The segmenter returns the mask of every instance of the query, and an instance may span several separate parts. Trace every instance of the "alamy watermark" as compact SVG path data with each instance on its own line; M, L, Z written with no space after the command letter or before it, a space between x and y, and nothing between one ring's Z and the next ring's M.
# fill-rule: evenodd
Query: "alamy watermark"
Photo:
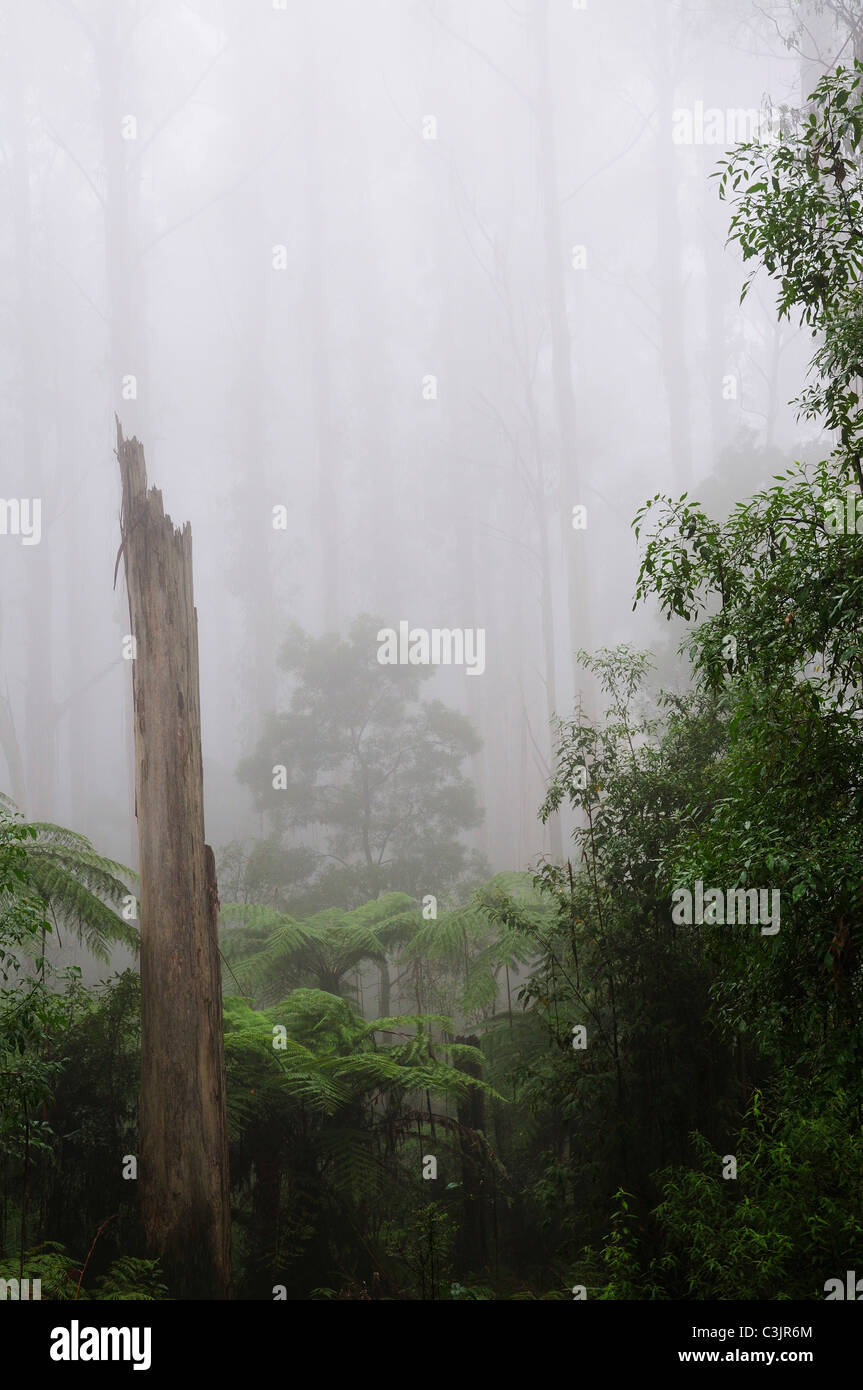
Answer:
M11 535L19 536L23 545L39 545L41 538L42 503L40 498L0 499L0 536Z
M863 534L863 497L858 489L853 484L847 486L845 498L837 497L824 501L825 514L825 529L829 535L850 534Z
M79 1320L72 1320L70 1327L59 1326L52 1329L49 1356L54 1361L120 1361L131 1362L133 1371L150 1369L151 1363L151 1329L147 1327L112 1326L108 1327L81 1326Z
M0 1301L41 1301L41 1279L37 1278L32 1280L25 1278L20 1280L16 1278L8 1279L0 1278Z
M378 650L377 659L380 664L421 665L465 665L467 675L481 675L485 669L485 630L481 628L473 629L434 629L411 628L407 620L400 620L397 630L385 627L377 632Z
M774 935L780 930L780 890L759 888L721 890L717 888L704 889L703 881L697 880L693 892L686 888L675 889L672 896L672 922L679 925L742 925L748 922L761 925L761 935Z
M758 108L729 108L705 107L703 101L697 100L692 107L674 109L672 116L672 142L678 145L712 145L726 147L739 143L776 144L782 129L782 111L769 104Z
M847 1300L854 1301L863 1301L863 1278L857 1279L856 1272L848 1270L846 1273L844 1282L841 1278L835 1277L827 1280L824 1285L825 1301Z

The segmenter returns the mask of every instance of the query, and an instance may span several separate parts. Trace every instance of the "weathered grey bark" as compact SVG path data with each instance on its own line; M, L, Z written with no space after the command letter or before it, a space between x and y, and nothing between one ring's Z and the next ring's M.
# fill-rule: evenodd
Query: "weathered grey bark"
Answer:
M142 1004L142 1049L139 1139L141 1213L148 1247L161 1261L178 1298L218 1299L230 1297L230 1238L221 989L217 935L218 900L213 855L204 838L197 629L193 598L191 533L188 522L180 533L164 513L161 492L147 486L143 448L136 438L125 441L117 421L117 450L123 487L122 542L132 630L137 650L133 668L136 792L140 858L140 905Z

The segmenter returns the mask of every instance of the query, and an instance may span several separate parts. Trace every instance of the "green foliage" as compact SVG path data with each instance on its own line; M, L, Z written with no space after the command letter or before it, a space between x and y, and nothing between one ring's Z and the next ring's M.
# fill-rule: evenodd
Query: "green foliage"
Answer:
M334 1271L347 1278L345 1239L363 1221L379 1253L376 1270L386 1266L386 1254L379 1228L393 1201L416 1189L418 1169L412 1179L405 1170L402 1137L431 1116L431 1096L457 1101L475 1090L494 1098L497 1092L456 1065L465 1058L482 1061L475 1048L439 1042L434 1033L451 1030L451 1020L440 1016L414 1016L364 1020L347 1000L313 989L297 988L277 1005L260 1012L234 996L225 999L225 1045L233 1174L245 1208L236 1220L244 1232L240 1279L242 1286L260 1296L276 1282L296 1288L332 1289ZM387 1275L393 1287L402 1276L394 1267ZM450 1143L439 1137L436 1152ZM418 1111L420 1097L428 1112Z
M826 1281L854 1267L863 1234L863 1188L858 1157L862 1131L855 1107L843 1093L815 1114L804 1115L785 1108L766 1108L757 1091L736 1142L737 1179L723 1179L723 1157L698 1137L698 1166L687 1169L670 1169L656 1176L662 1197L645 1222L637 1221L625 1194L620 1194L602 1257L607 1279L600 1297L729 1300L822 1300Z
M90 1297L102 1301L158 1301L168 1298L167 1286L162 1282L162 1272L158 1261L125 1256L113 1263L108 1271L95 1282Z
M229 1080L239 1083L229 1088L229 1118L236 1134L242 1133L267 1105L277 1104L277 1097L289 1096L315 1111L331 1114L356 1102L387 1093L395 1095L427 1091L458 1096L477 1086L494 1095L494 1091L444 1061L447 1056L477 1056L473 1048L434 1041L432 1024L446 1029L452 1021L440 1016L410 1016L363 1021L347 1001L317 990L296 989L281 1003L263 1012L252 1009L242 1000L229 997L225 999L225 1043ZM285 1028L284 1046L273 1026ZM252 1088L244 1084L253 1078L258 1084ZM401 1042L380 1041L401 1036Z
M840 431L842 457L849 472L863 485L860 460L863 432L858 391L863 357L863 288L863 160L863 65L856 61L851 69L840 67L820 80L805 110L795 119L787 118L776 144L751 143L737 147L719 169L720 193L735 204L728 238L738 244L745 261L754 260L779 282L778 310L781 318L795 313L822 341L813 361L815 380L799 404L807 418L823 418L827 428ZM746 281L741 298L745 296L758 269Z
M387 1223L385 1237L386 1252L398 1262L407 1276L409 1291L413 1297L423 1300L438 1300L448 1291L462 1286L452 1284L451 1278L456 1230L451 1216L437 1202L430 1202L411 1211L403 1224Z
M31 883L31 854L38 831L10 815L5 804L0 804L0 1017L0 1155L23 1161L26 1170L33 1154L50 1148L50 1126L36 1112L51 1099L61 1063L47 1054L44 1043L58 1031L63 1018L63 1001L49 986L52 970L44 955L44 941L53 928L46 915L44 900ZM75 979L80 971L70 968L57 974L57 981Z
M4 986L17 977L22 965L22 957L36 957L41 942L52 927L46 916L44 904L32 888L29 866L28 849L36 836L36 830L9 814L4 804L0 801L0 972ZM40 955L36 966L41 969L43 963Z
M154 1301L166 1299L168 1295L158 1261L125 1256L118 1259L89 1288L86 1271L83 1276L80 1264L60 1242L48 1241L23 1255L23 1278L41 1280L40 1298L61 1301ZM20 1265L16 1262L0 1262L0 1278L18 1278Z
M22 1278L41 1281L40 1293L43 1299L60 1300L73 1300L80 1271L74 1258L70 1256L62 1244L52 1241L48 1241L23 1254L23 1260L0 1260L0 1278L8 1279ZM87 1294L82 1290L81 1297L86 1298Z
M137 928L118 911L130 891L126 881L137 878L132 870L97 853L87 839L73 831L52 824L37 822L25 827L28 842L26 850L27 880L30 890L42 903L56 925L65 924L74 929L79 939L97 959L108 962L113 945L122 944L137 952L139 941ZM16 815L14 803L0 792L0 822L8 826Z
M556 767L542 811L543 818L566 803L579 812L572 862L541 865L536 880L553 909L542 936L539 963L517 993L533 1020L534 1038L516 1035L525 1057L514 1069L519 1098L540 1121L533 1141L543 1143L543 1167L533 1180L532 1192L563 1261L570 1259L580 1240L605 1223L605 1206L616 1187L648 1183L651 1171L664 1162L686 1159L688 1131L703 1126L717 1138L727 1131L733 1106L733 1083L728 1058L716 1045L709 1022L711 971L699 933L675 926L670 917L670 893L676 849L689 832L695 806L711 803L726 732L722 714L709 694L656 702L644 687L649 665L643 656L623 647L582 658L608 697L607 717L597 727L582 716L559 724ZM576 1030L583 1027L586 1046L578 1048Z
M24 824L4 797L0 803L0 1147L4 1187L0 1233L0 1257L8 1253L11 1215L19 1245L19 1267L28 1234L39 1239L50 1213L52 1234L85 1239L81 1224L93 1226L105 1218L105 1194L121 1185L116 1143L125 1136L115 1127L114 1054L123 1051L118 1034L126 1006L122 991L112 996L108 1007L110 1040L91 1071L77 1044L101 1011L95 995L81 988L77 966L55 971L46 956L46 940L61 922L73 924L93 951L106 957L110 944L136 942L136 932L106 904L119 904L127 889L116 875L127 871L98 855L84 838L56 826ZM44 1267L46 1284L61 1286L65 1268L60 1244L41 1242L36 1274ZM116 1091L134 1112L137 1056ZM106 1088L111 1087L108 1115L99 1107ZM137 1010L138 977L133 975L133 1008ZM137 1128L126 1113L125 1135ZM118 1192L118 1208L131 1195ZM60 1170L55 1181L49 1180L53 1164ZM32 1200L36 1183L41 1190L39 1202ZM11 1211L8 1202L10 1186L14 1195ZM120 1017L112 1008L121 999Z
M836 521L844 515L849 479L861 484L860 317L863 67L824 77L802 118L787 122L776 146L741 146L725 163L720 190L736 199L730 238L780 282L779 314L797 313L822 341L813 361L814 383L799 403L802 413L839 432L838 445L829 461L793 467L719 522L690 500L654 497L634 519L638 537L651 517L635 599L655 595L665 615L696 623L682 643L696 678L697 694L676 705L684 722L697 729L696 710L711 711L716 733L709 760L683 804L662 805L663 831L648 862L663 891L701 881L728 888L769 885L781 894L781 928L767 939L748 925L687 930L707 985L710 1017L723 1041L736 1043L747 1114L720 1149L700 1124L692 1137L696 1163L660 1170L652 1179L659 1200L651 1203L618 1190L600 1256L584 1256L595 1279L604 1270L603 1298L822 1299L824 1282L852 1266L863 1220L859 1174L862 976L856 939L861 912L861 623L863 619L863 537ZM597 901L616 857L606 831L625 832L617 812L620 766L609 766L607 743L582 729L577 755L595 755L596 779L581 799L603 868L593 877ZM737 1180L722 1179L722 1148L738 1158ZM658 741L662 753L674 734L671 723ZM762 1101L759 1076L771 1099Z
M300 921L267 906L252 904L229 904L222 906L222 920L242 925L223 931L223 948L238 981L263 1004L283 996L288 989L309 984L326 993L338 994L348 988L347 979L364 961L384 962L388 949L406 934L416 917L416 904L406 894L390 893L350 911L327 909Z
M124 1252L137 1253L134 1242L137 1225L136 1182L122 1178L123 1156L138 1152L138 1105L141 987L138 972L130 969L89 989L77 983L65 993L63 1030L54 1047L63 1056L63 1066L49 1110L55 1171L44 1202L51 1232L73 1250L87 1243L108 1215L117 1214L99 1238L95 1254L96 1274L103 1272L107 1260Z
M857 620L863 601L863 537L855 533L835 535L829 531L830 503L846 504L834 466L824 462L811 468L800 464L776 478L776 485L739 504L724 525L709 519L698 504L656 497L638 512L634 525L639 536L649 513L659 513L646 544L636 591L637 600L656 594L661 611L690 621L707 614L684 643L698 679L715 690L722 688L729 671L750 672L757 668L764 682L790 684L804 672L823 700L843 709L863 675L863 653ZM723 655L723 643L732 636L736 643L736 654L731 662Z
M415 929L405 942L399 958L409 969L418 1008L425 1004L460 1017L469 1025L492 1019L503 990L509 988L510 972L514 975L537 953L536 937L550 914L548 906L528 873L502 872L475 890L469 901L441 910L436 918L424 919L417 914Z

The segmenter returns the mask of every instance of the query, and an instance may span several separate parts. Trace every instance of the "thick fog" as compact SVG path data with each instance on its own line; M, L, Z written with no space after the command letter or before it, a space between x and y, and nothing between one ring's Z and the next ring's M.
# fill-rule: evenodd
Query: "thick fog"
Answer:
M743 267L711 174L727 147L799 108L819 75L849 48L848 28L819 5L748 0L317 0L99 0L5 0L0 15L2 142L0 481L0 783L29 818L73 827L118 861L136 866L128 612L120 547L120 489L114 416L144 443L149 477L176 524L191 523L199 631L207 837L218 853L266 834L266 823L238 772L290 688L277 656L290 626L345 635L364 612L385 627L484 633L483 661L441 664L422 691L469 716L483 744L465 763L485 818L463 838L494 870L526 867L566 843L567 827L537 820L551 766L552 716L571 717L579 693L595 714L602 695L586 681L574 653L627 642L650 650L666 685L685 680L675 629L632 600L639 559L631 519L649 495L690 490L717 514L818 442L792 407L812 345L795 323L776 321L774 286L758 280L742 305Z

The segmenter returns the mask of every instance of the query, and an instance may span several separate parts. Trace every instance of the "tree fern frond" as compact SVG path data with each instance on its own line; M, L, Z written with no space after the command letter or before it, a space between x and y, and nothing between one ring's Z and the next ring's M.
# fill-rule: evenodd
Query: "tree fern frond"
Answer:
M75 831L47 822L33 822L22 826L35 837L27 846L27 871L30 890L38 895L56 917L74 928L79 938L98 959L108 962L112 945L122 944L137 952L139 944L138 930L133 923L112 910L111 904L119 906L129 894L127 882L138 878L131 869L98 853L87 838ZM10 797L0 793L0 807L8 816L18 816L17 809Z
M322 1160L322 1177L338 1194L354 1198L358 1195L368 1199L383 1195L391 1181L391 1172L384 1160L369 1144L367 1131L340 1127L323 1131L319 1137L317 1146Z

